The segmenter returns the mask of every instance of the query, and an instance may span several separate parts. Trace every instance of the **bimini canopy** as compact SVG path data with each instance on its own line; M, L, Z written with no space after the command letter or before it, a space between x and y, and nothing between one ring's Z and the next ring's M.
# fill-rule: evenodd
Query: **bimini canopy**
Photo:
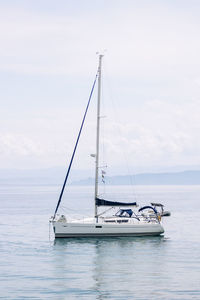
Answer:
M149 206L146 206L142 207L137 211L140 212L146 209L152 209L155 213L156 214L157 214L157 210L153 207Z
M137 206L137 203L135 202L128 202L130 203L120 202L110 201L102 199L96 198L96 205L99 206L119 206L117 207L122 206Z

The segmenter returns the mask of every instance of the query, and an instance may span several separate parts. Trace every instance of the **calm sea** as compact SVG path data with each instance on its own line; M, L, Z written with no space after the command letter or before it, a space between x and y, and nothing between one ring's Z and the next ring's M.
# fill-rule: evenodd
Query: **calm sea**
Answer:
M57 239L55 242L51 228L49 238L49 217L53 214L56 204L60 188L56 186L1 186L0 193L0 299L124 299L200 299L200 186L139 186L134 188L134 196L141 205L154 201L163 203L172 213L171 217L164 219L165 233L163 237L125 238ZM89 187L70 187L65 195L66 207L74 214L84 213L90 215L92 211L92 200L93 189ZM120 199L130 198L132 191L130 187L124 186L116 187L108 187L110 195L118 195Z

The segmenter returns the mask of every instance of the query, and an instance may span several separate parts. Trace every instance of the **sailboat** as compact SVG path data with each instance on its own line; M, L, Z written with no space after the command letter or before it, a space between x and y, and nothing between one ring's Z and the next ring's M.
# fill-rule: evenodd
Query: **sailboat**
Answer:
M122 202L110 201L103 199L99 196L99 159L100 125L100 114L101 92L101 77L102 61L103 55L100 53L97 73L92 88L84 115L71 159L64 182L56 208L53 216L51 217L50 222L52 223L55 236L55 238L65 238L88 237L115 237L160 235L160 234L164 233L164 229L161 223L161 217L157 212L156 208L152 206L146 206L139 209L137 213L133 212L137 206L137 202ZM65 215L58 215L57 212L61 202L63 194L71 168L85 120L92 95L97 81L98 81L97 106L97 117L96 140L96 153L92 155L95 159L95 182L94 205L94 217L90 218L85 218L81 220L68 220ZM119 209L117 213L109 216L99 213L99 207L114 208L118 207Z

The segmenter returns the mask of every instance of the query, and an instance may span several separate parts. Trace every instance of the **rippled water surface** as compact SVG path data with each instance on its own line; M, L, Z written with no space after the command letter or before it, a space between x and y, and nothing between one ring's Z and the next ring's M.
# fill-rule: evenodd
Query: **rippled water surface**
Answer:
M142 205L152 201L164 203L171 212L173 216L164 219L165 233L163 237L111 238L69 239L58 239L54 241L53 233L51 228L49 240L49 218L54 211L60 187L54 186L3 186L0 190L1 205L0 210L0 299L7 299L156 299L200 299L200 222L199 218L200 186L144 186L136 187L137 201ZM70 187L66 195L68 208L75 214L78 206L80 210L89 215L92 214L92 187ZM109 187L110 194L126 195L126 200L130 192L130 187L122 186L120 187Z

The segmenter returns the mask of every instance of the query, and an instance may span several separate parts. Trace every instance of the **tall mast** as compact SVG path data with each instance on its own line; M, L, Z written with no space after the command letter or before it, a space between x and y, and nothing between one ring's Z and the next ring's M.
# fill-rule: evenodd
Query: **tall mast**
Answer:
M98 196L98 184L99 166L99 141L100 123L100 107L101 89L101 67L103 55L99 55L99 59L98 76L98 89L97 106L97 126L96 143L96 153L95 170L95 217L98 223L97 209L96 200L96 199Z

